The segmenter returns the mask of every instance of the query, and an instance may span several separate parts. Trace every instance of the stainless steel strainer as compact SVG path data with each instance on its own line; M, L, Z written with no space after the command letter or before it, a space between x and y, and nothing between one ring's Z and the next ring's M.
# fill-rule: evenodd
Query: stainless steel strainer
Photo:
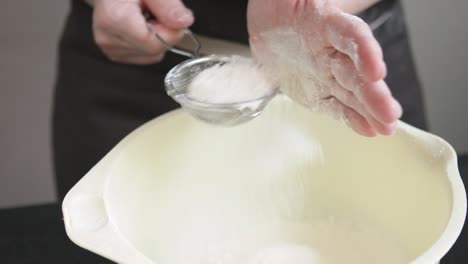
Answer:
M201 72L206 69L215 65L221 65L233 60L238 56L211 55L207 56L200 56L201 45L196 36L190 30L186 29L186 34L193 40L195 47L193 52L182 50L172 46L159 36L152 26L148 24L149 30L166 46L169 51L190 58L179 64L169 71L165 79L165 86L167 94L171 97L193 116L198 119L211 124L227 126L234 126L248 121L254 118L260 114L268 103L276 95L276 89L272 89L271 93L262 96L249 101L221 104L198 101L187 96L187 89L192 80Z
M218 125L231 126L247 122L260 114L268 103L276 94L275 90L259 98L247 101L232 103L219 104L203 102L195 100L187 96L187 89L192 80L201 72L206 69L215 65L223 64L233 60L235 56L210 55L209 56L194 58L183 62L172 69L166 76L165 81L166 92L185 109L191 113L196 118L209 123Z

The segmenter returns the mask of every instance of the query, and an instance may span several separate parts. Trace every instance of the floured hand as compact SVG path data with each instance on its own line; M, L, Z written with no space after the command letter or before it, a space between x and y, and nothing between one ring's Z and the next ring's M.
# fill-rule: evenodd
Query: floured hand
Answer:
M389 89L384 80L386 69L381 48L366 23L357 17L344 13L324 0L250 0L248 10L248 26L252 51L256 59L274 74L279 83L281 90L295 100L313 109L326 112L342 118L357 132L366 136L374 136L378 134L390 135L394 132L402 112L400 104L393 98Z

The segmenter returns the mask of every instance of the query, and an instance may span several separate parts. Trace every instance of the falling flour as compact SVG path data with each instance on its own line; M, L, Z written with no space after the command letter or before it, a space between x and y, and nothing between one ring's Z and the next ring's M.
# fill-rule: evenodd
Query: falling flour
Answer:
M224 64L218 64L206 69L197 75L188 87L188 96L193 99L204 102L220 104L227 103L235 103L253 100L269 95L273 92L274 86L266 77L260 66L251 59L236 56L233 60Z
M320 170L323 153L319 143L308 140L303 131L285 128L281 119L275 120L278 116L285 116L286 109L277 109L283 112L270 119L266 131L256 129L254 133L243 134L238 144L217 144L220 149L212 153L222 153L222 160L236 160L235 164L255 164L251 166L239 166L226 170L222 162L213 162L205 166L193 166L216 172L208 182L218 182L222 178L230 184L211 190L209 186L198 185L200 178L194 178L190 172L188 177L177 183L177 187L194 180L198 189L187 201L186 210L172 205L166 208L177 208L177 212L193 210L193 217L172 217L182 222L177 225L180 240L174 239L174 245L180 246L184 243L191 246L183 246L184 254L178 254L177 246L161 263L234 264L360 264L374 263L385 264L408 263L410 258L393 237L369 225L361 226L351 221L330 218L311 220L313 214L305 208L311 208L315 185L313 173L326 173ZM232 103L253 100L269 94L276 85L292 99L312 110L325 112L344 122L342 105L335 100L330 91L333 80L323 68L334 67L325 56L316 56L308 51L303 38L296 32L287 28L264 33L267 53L261 60L265 65L261 67L252 60L239 57L228 63L213 66L199 73L188 86L188 96L199 101L214 103ZM254 151L246 151L240 156L237 147L242 146L258 146ZM210 226L206 229L192 228L195 222L199 226ZM206 178L208 173L200 173ZM189 188L184 188L184 196ZM262 51L254 53L261 56Z

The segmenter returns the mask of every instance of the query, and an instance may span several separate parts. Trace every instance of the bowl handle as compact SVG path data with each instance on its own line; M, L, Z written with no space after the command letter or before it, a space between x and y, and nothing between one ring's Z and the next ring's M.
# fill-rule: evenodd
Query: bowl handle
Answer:
M81 247L118 263L131 263L154 264L150 260L134 247L119 231L109 218L104 198L104 191L107 174L107 169L116 154L116 151L112 151L105 157L72 188L66 196L62 204L62 208L66 232L69 238L76 244Z

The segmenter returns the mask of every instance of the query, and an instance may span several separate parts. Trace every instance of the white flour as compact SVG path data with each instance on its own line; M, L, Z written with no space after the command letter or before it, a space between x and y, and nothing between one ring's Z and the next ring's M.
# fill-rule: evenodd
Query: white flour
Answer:
M332 219L325 219L320 221L312 222L308 224L282 224L275 226L260 227L246 236L240 235L225 251L221 250L217 253L212 253L208 261L192 262L199 264L376 264L401 264L408 263L412 260L397 242L390 239L382 232L374 230L370 227L361 227L349 222L339 221Z
M297 102L305 106L313 111L325 112L337 120L346 121L343 115L343 108L331 94L330 86L334 85L334 79L330 72L330 56L325 52L332 52L325 50L317 54L313 54L308 47L303 36L292 29L288 28L280 28L262 34L267 51L259 50L255 52L266 68L270 78L275 80L278 84L281 91Z
M198 74L190 84L188 88L188 96L193 99L204 102L221 104L224 103L232 103L243 102L257 99L272 93L274 85L267 80L266 76L261 69L253 60L241 57L236 57L231 61L222 65L216 65L205 70Z

